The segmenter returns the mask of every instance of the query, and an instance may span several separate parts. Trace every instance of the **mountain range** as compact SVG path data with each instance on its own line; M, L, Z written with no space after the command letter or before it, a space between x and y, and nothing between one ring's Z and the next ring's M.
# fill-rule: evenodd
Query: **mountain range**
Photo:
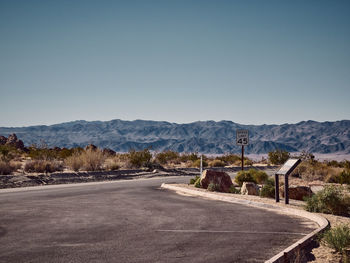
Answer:
M346 120L331 122L304 121L294 124L270 125L244 125L228 121L201 121L185 124L180 124L161 121L148 121L144 120L126 121L117 119L109 121L75 121L47 126L43 125L23 127L0 127L0 135L7 136L14 133L28 146L32 144L38 144L43 141L51 147L74 147L79 146L83 147L90 143L102 148L109 148L119 152L124 152L134 149L138 150L150 147L155 151L172 150L180 152L196 152L212 154L237 153L241 150L240 146L236 146L236 129L249 129L249 145L245 148L247 153L253 153L257 154L264 153L277 149L282 149L291 152L297 152L306 151L312 153L335 153L350 154L350 120Z

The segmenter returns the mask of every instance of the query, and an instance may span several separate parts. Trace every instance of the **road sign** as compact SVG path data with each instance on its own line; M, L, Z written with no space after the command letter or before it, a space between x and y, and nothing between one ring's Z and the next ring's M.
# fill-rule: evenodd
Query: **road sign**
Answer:
M248 130L244 130L242 129L240 130L236 130L236 145L239 145L244 146L249 144L249 134Z

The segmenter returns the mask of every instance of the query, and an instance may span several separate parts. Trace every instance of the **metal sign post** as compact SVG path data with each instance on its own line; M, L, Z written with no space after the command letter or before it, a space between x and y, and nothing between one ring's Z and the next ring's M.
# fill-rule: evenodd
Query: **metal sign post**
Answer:
M241 157L241 169L243 172L244 168L244 146L249 144L249 131L247 130L236 130L236 145L240 145L242 146Z
M284 188L285 204L289 204L289 182L288 177L291 172L298 166L301 161L300 159L288 159L285 163L275 175L275 196L276 202L279 202L279 175L284 175L285 182L284 183Z

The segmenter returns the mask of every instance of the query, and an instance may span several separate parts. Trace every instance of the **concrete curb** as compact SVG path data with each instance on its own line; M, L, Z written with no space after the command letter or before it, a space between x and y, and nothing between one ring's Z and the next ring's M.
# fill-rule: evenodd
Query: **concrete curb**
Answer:
M198 196L216 200L245 205L266 209L273 211L292 215L306 218L318 224L319 228L315 230L306 236L296 242L282 251L265 262L266 263L272 263L289 262L288 258L289 258L299 249L304 247L310 242L313 237L325 229L329 224L328 220L323 217L322 216L305 211L292 208L282 207L275 205L240 199L234 197L217 195L218 194L213 193L198 191L178 186L162 183L161 188L167 189L175 191L179 193L188 194L194 196Z

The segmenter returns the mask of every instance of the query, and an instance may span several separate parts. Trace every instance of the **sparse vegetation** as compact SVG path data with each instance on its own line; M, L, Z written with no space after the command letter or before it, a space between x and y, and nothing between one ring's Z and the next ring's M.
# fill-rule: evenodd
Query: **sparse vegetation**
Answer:
M232 185L229 190L229 193L235 194L239 194L240 192L239 188L238 190L234 185Z
M4 160L0 159L0 175L10 175L12 172L16 170L16 168L9 163L11 162Z
M255 173L251 171L255 169L250 169L247 171L239 171L237 175L234 180L240 186L244 185L243 184L243 182L252 182L257 183L253 175Z
M102 166L106 158L106 157L101 150L97 149L98 150L88 149L81 153L80 157L82 160L83 164L83 168L87 171L97 171L102 170Z
M350 248L350 227L347 225L341 225L331 229L324 233L322 241L325 245L333 249L337 252L342 254L343 258L343 262L348 262L349 259L346 253L346 249Z
M255 181L259 184L264 184L267 180L268 178L268 174L267 176L266 172L260 170L252 169L247 170L252 174Z
M280 150L278 149L274 151L268 153L268 158L271 163L275 165L278 165L283 164L287 161L290 156L289 152L288 152L284 150Z
M78 172L83 166L83 161L81 157L81 153L77 152L75 152L70 156L65 159L65 165L71 169L72 170L76 172Z
M165 165L172 162L179 162L180 157L179 153L173 151L167 150L169 151L166 151L159 153L155 156L156 161L158 161L161 165Z
M195 167L199 168L200 166L200 159L197 160L193 162L193 167ZM203 167L207 167L208 165L208 164L203 158L202 163Z
M200 179L199 177L195 182L194 185L196 188L201 188Z
M265 197L274 198L275 196L275 183L274 179L270 178L268 178L263 186L260 190L260 195L261 197Z
M195 176L195 178L191 178L190 180L190 184L195 184L195 182L199 179L201 178L199 176Z
M242 186L243 182L252 182L262 184L268 179L268 175L263 171L254 169L250 169L246 171L239 171L236 177L235 178L235 182L241 186Z
M217 192L221 192L221 188L219 184L211 183L210 183L207 188L207 190L212 192L216 191Z
M318 212L331 214L344 216L348 216L350 213L350 197L344 193L344 187L334 186L326 186L323 190L318 192L311 197L306 198L306 210L312 212Z
M350 169L346 169L337 174L329 174L326 178L326 182L331 183L346 184L350 184Z
M130 150L128 156L129 161L132 167L136 168L145 167L150 164L152 158L152 154L150 153L149 149L145 149L140 151Z
M208 163L209 168L210 167L223 167L225 166L225 162L224 162L221 160L215 159L211 161Z
M64 170L63 169L62 165L58 162L57 161L37 160L33 160L28 162L27 162L24 167L24 171L30 173L50 173L60 171Z

